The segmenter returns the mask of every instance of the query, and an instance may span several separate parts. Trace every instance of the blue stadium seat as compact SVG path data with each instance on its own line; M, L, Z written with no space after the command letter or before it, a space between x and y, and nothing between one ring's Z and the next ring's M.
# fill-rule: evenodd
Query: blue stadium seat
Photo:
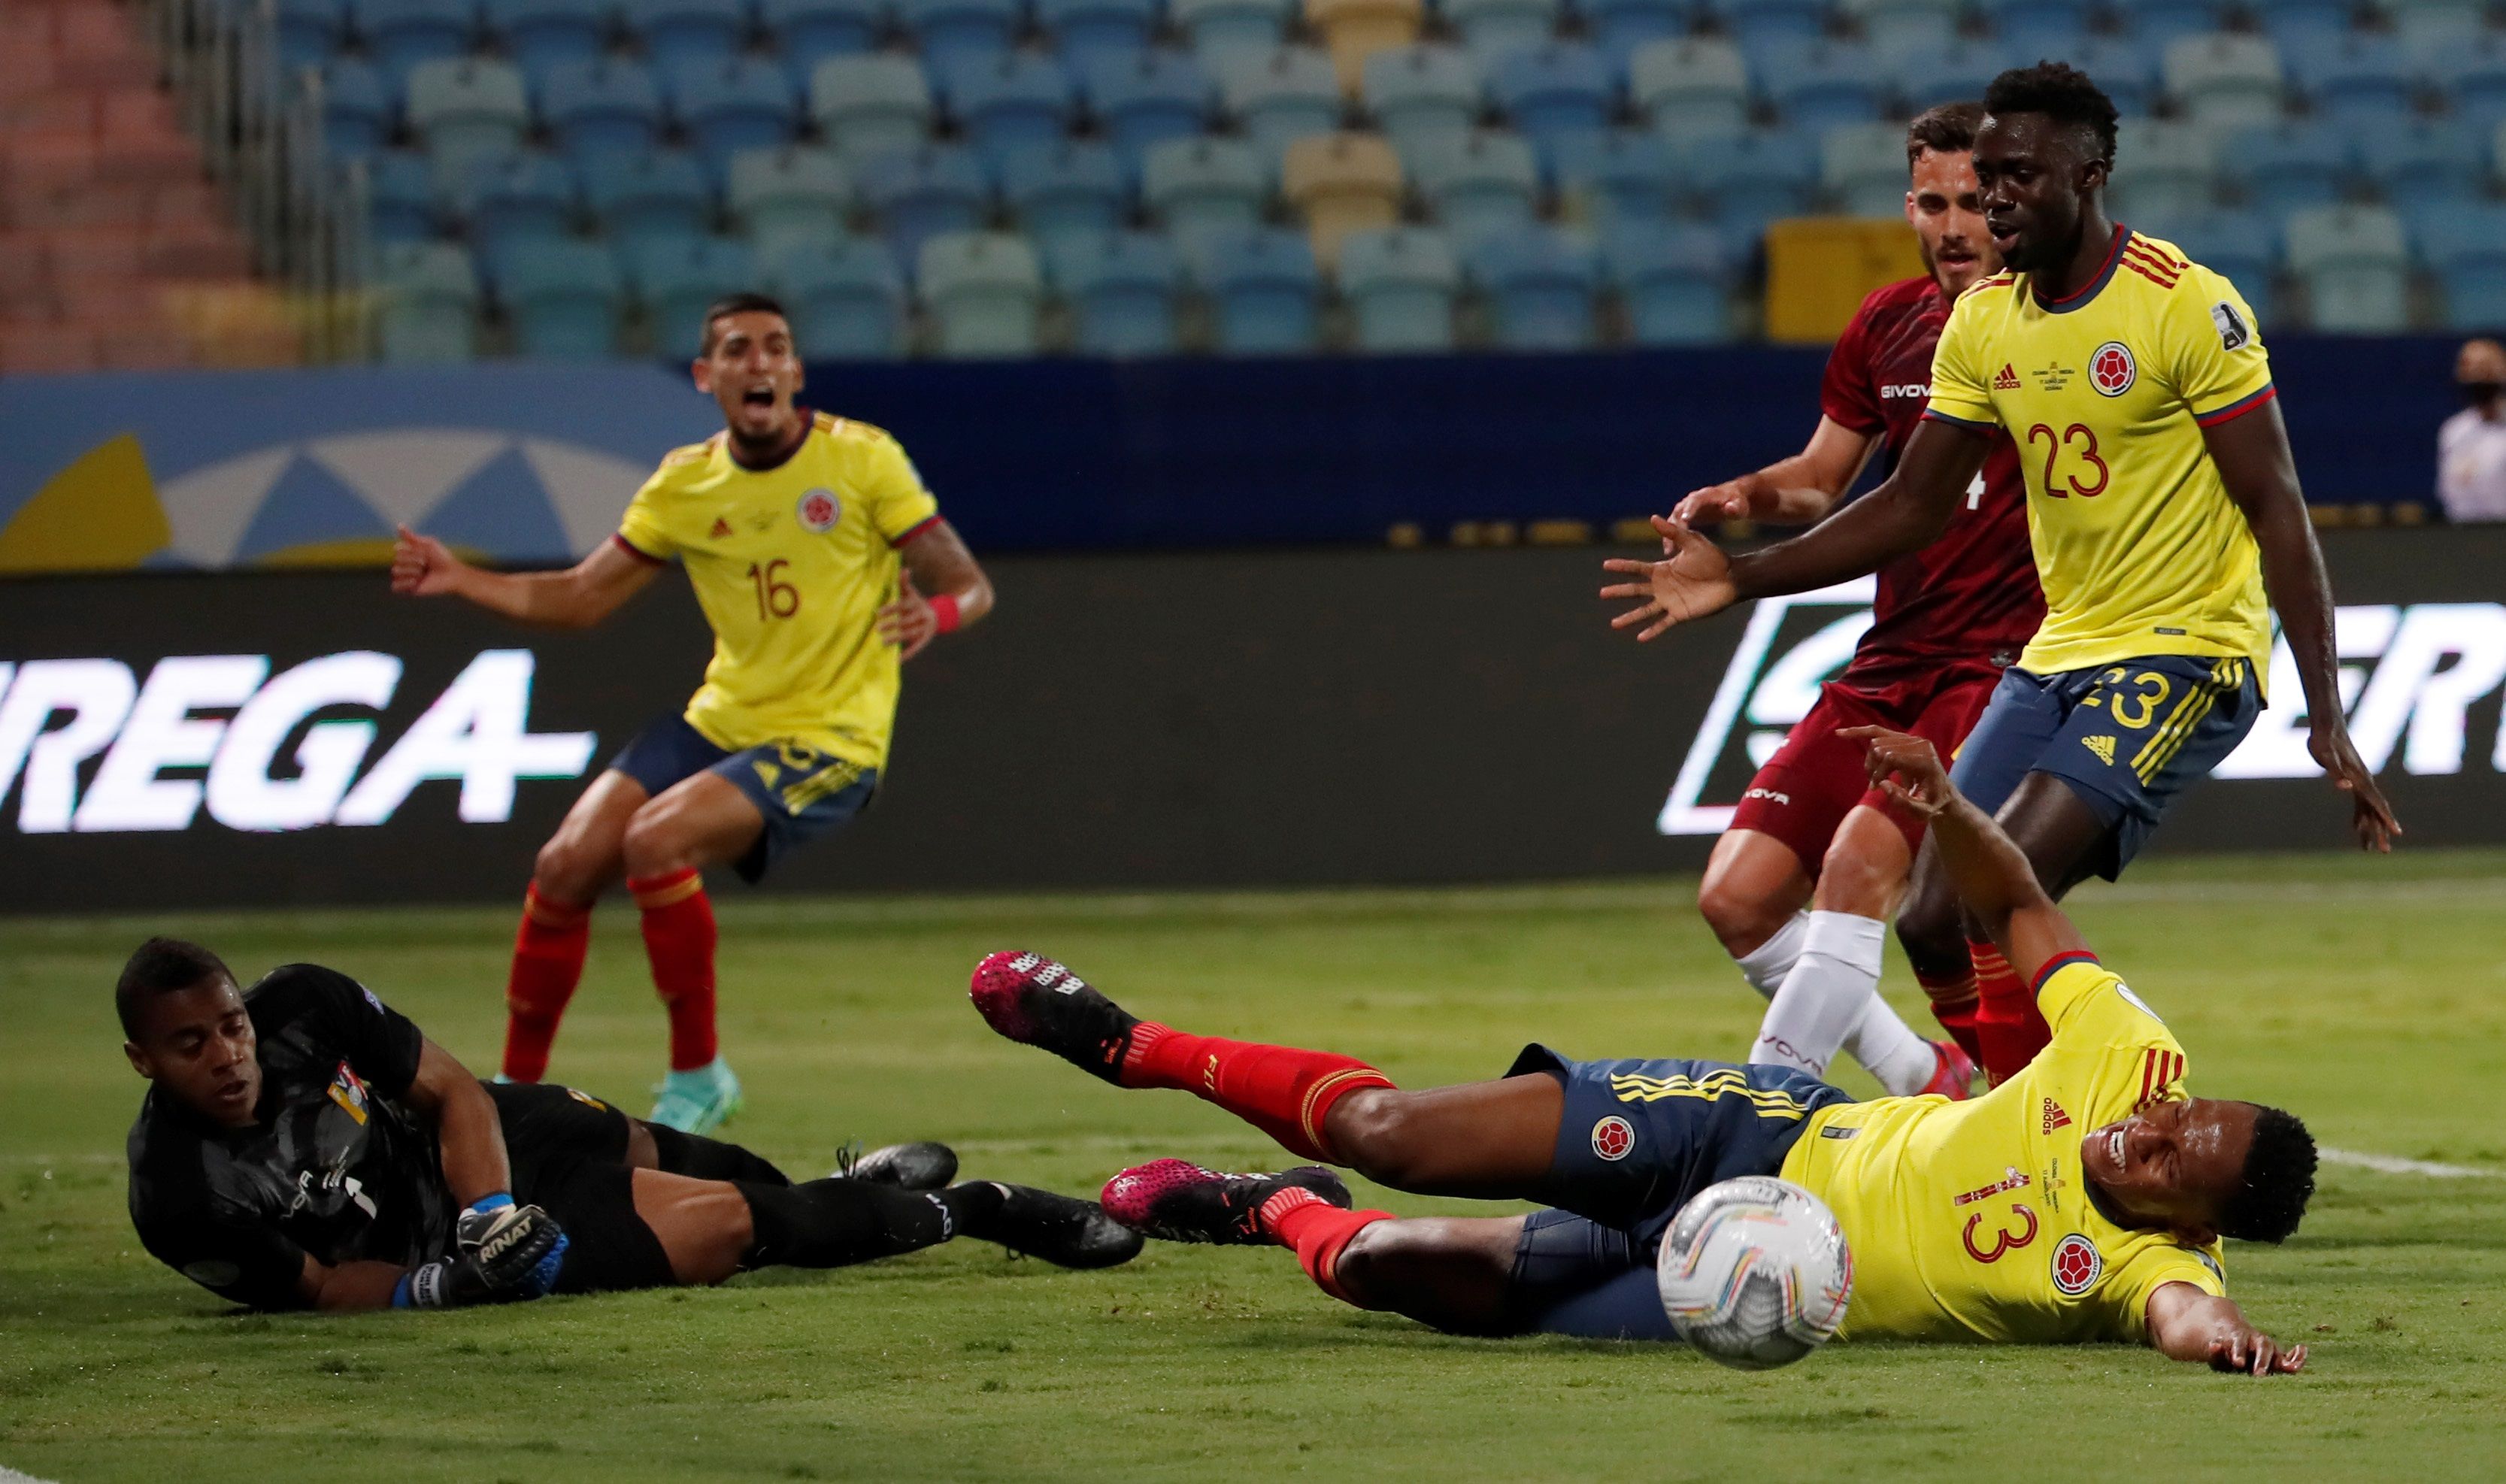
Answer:
M433 158L439 180L456 180L469 159L517 148L529 119L522 74L508 62L465 57L419 62L409 75L407 107L410 125Z
M1166 141L1199 136L1208 124L1218 91L1209 75L1193 55L1155 48L1123 56L1101 59L1088 68L1084 87L1092 112L1130 169L1137 170L1148 150Z
M1686 0L1584 0L1578 8L1589 23L1593 42L1609 57L1614 73L1624 77L1636 51L1653 43L1674 40L1685 33L1691 7Z
M1614 88L1610 65L1604 54L1593 47L1571 43L1551 43L1499 57L1491 75L1491 93L1516 127L1543 151L1554 149L1568 137L1599 135L1608 125Z
M2266 38L2248 34L2208 33L2183 36L2169 43L2163 57L2166 88L2193 123L2215 128L2254 125L2275 121L2283 114L2284 70L2276 48Z
M357 26L375 65L393 78L406 78L419 62L459 57L469 51L477 32L477 11L473 0L356 0Z
M816 65L829 57L866 54L876 50L889 9L883 0L763 0L759 14L764 30L776 39L783 63L796 88L807 88Z
M1066 141L1012 151L1004 157L999 174L1003 198L1024 232L1050 256L1056 242L1075 236L1099 235L1120 229L1127 215L1126 170L1112 149L1099 141Z
M825 246L798 250L770 263L766 282L790 314L796 340L808 360L885 360L903 355L906 345L907 295L903 276L885 247L870 238L846 237Z
M2418 70L2391 38L2365 34L2341 33L2304 36L2284 49L2295 89L2308 98L2314 115L2339 120L2378 120L2402 118L2413 112Z
M984 225L989 198L984 172L967 151L954 145L924 145L912 150L877 155L858 164L856 186L879 224L881 231L901 262L915 263L926 240L938 234L975 231Z
M2067 56L2087 34L2092 8L2088 0L1978 0L1977 8L1988 18L1995 36L2014 53L2026 53L2038 56Z
M915 260L917 289L933 322L939 354L951 357L1029 356L1037 353L1044 288L1041 272L1032 250L1022 238L1007 233L965 231L937 235L922 246Z
M540 90L540 114L557 147L581 160L595 155L638 155L654 149L662 134L662 114L660 93L649 71L637 59L603 56L597 59L561 61L552 66Z
M1455 345L1454 312L1464 279L1451 248L1443 233L1424 228L1395 228L1353 231L1339 244L1338 274L1342 294L1353 312L1356 349L1381 353L1447 351Z
M1006 51L993 53L961 53L936 70L948 109L968 143L994 161L1011 148L1055 142L1065 135L1077 113L1076 90L1065 71L1053 59L1031 53Z
M1746 45L1778 38L1808 41L1818 37L1824 25L1827 0L1706 0L1701 9L1715 17L1726 32Z
M2154 234L2173 242L2187 258L2227 277L2265 326L2274 325L2277 308L2273 275L2280 255L2273 218L2259 211L2211 210L2194 215Z
M1604 230L1624 224L1667 224L1677 208L1677 180L1670 154L1659 136L1647 130L1629 128L1567 140L1547 158L1564 217Z
M1272 46L1268 52L1238 51L1221 64L1226 109L1238 123L1266 159L1275 163L1292 141L1310 134L1334 132L1341 124L1344 103L1330 54L1316 48Z
M604 359L612 354L619 337L623 304L622 280L611 253L597 244L578 240L521 243L495 265L495 293L513 326L516 349L524 356L574 361Z
M1317 347L1321 280L1307 238L1302 232L1272 228L1236 228L1212 230L1199 240L1197 279L1210 301L1217 349L1230 354L1310 354Z
M2489 0L2380 0L2380 8L2389 16L2404 44L2428 53L2463 44L2484 30L2490 8Z
M2160 93L2160 52L2130 37L2091 35L2065 54L2064 59L2093 78L2127 119L2147 117L2153 112Z
M2126 119L2119 130L2116 166L2108 199L2120 219L2178 220L2211 208L2216 194L2215 135L2185 122Z
M2184 36L2216 32L2225 28L2232 9L2232 0L2107 0L2107 4L2125 22L2128 28L2144 42L2161 48Z
M750 5L724 0L620 0L623 23L627 34L639 38L655 66L666 75L700 64L721 64L735 54L743 45L750 22Z
M1841 12L1855 18L1873 48L1884 54L1942 50L1955 38L1966 0L1838 0Z
M2397 215L2381 207L2336 206L2298 212L2285 224L2289 265L2308 288L2314 329L2329 333L2394 334L2408 327L2409 256L2404 226Z
M2394 119L2360 124L2357 129L2358 157L2367 176L2376 183L2386 201L2408 218L2420 206L2433 201L2473 201L2484 194L2487 172L2485 142L2461 120Z
M820 61L812 71L809 86L809 113L832 145L856 162L876 155L909 149L923 143L931 131L935 110L930 88L922 70L910 58L896 54L839 55Z
M699 61L663 75L673 113L698 155L719 173L731 156L743 150L774 147L791 140L798 121L790 80L778 66L763 57L739 56L722 60Z
M1069 309L1074 323L1073 348L1085 355L1128 357L1173 354L1178 348L1179 293L1183 283L1182 265L1171 243L1160 233L1122 231L1062 239L1047 256L1052 284Z
M1271 173L1253 147L1235 139L1205 138L1170 141L1151 149L1143 160L1141 194L1146 208L1181 241L1215 230L1251 229L1260 223L1271 194Z
M1813 132L1840 124L1874 121L1882 103L1882 67L1871 50L1851 43L1818 41L1777 50L1770 54L1776 59L1759 75L1768 96L1787 124Z
M378 253L375 282L380 358L387 364L444 364L468 361L475 353L475 327L481 289L469 255L456 246L436 241L388 244Z
M420 240L434 236L437 229L437 205L431 171L426 158L412 151L384 150L361 161L366 174L370 235L377 242L388 243Z
M1365 106L1397 149L1412 149L1431 137L1464 135L1476 124L1484 108L1486 82L1476 57L1462 48L1438 44L1421 44L1378 52L1367 57L1363 71Z
M1440 0L1441 16L1459 32L1464 44L1486 67L1492 67L1499 59L1515 52L1539 46L1551 40L1562 10L1561 0Z
M1300 11L1294 0L1168 0L1168 15L1175 25L1190 41L1197 53L1222 72L1241 56L1264 54L1280 46L1288 22Z
M1457 243L1531 222L1539 200L1540 176L1536 158L1527 140L1506 131L1484 130L1458 137L1430 137L1402 159L1404 169L1437 221Z
M1637 51L1629 61L1629 88L1630 102L1667 136L1731 132L1743 127L1748 120L1750 81L1745 59L1737 47L1723 38L1693 38L1648 44Z
M1682 172L1712 219L1740 239L1755 239L1770 222L1807 213L1818 173L1817 150L1810 137L1787 130L1751 130L1736 134L1695 138L1674 151Z
M1140 52L1148 46L1159 9L1154 0L1037 0L1038 20L1056 38L1060 54L1084 75L1088 68Z
M290 71L319 64L345 45L349 29L347 0L277 0L274 18L274 43L280 64Z
M2351 31L2357 8L2351 0L2269 0L2268 4L2252 7L2253 18L2260 29L2286 53L2293 44L2303 44L2316 38L2342 36Z
M2335 203L2343 198L2351 170L2352 148L2348 130L2326 120L2308 120L2267 125L2238 132L2219 154L2222 170L2253 206L2277 218L2300 208Z
M1470 278L1489 306L1493 343L1515 350L1574 350L1592 347L1597 337L1595 300L1601 283L1597 252L1592 242L1580 233L1542 224L1532 224L1479 238L1466 251Z
M2506 122L2506 33L2488 31L2471 39L2440 49L2428 58L2428 72L2437 88L2443 93L2452 113L2486 129Z
M2016 54L1998 42L1960 38L1934 48L1896 53L1891 70L1906 113L1915 113L1944 103L1981 100L1993 77L2019 63Z
M671 359L696 356L702 338L705 309L715 300L732 293L754 292L761 282L756 259L748 245L734 239L707 236L646 244L626 259L633 289L646 312L656 354Z
M689 239L709 231L714 209L703 169L684 152L673 151L635 156L594 155L582 159L586 203L591 216L622 252L634 253L657 241Z
M1656 346L1721 343L1733 338L1728 271L1723 245L1712 231L1695 228L1666 230L1640 228L1610 232L1603 240L1602 257L1605 269L1626 309L1631 337L1639 344Z
M2423 216L2419 223L2419 248L2442 289L2448 324L2453 329L2493 331L2506 323L2506 205L2462 203Z
M335 57L322 65L318 72L324 149L334 159L368 155L384 147L390 137L395 110L384 81L373 68L351 58Z
M1020 18L1020 0L895 0L898 17L930 66L943 70L966 58L991 55L1011 49Z
M561 239L572 233L580 187L572 170L561 160L537 151L522 151L508 155L483 158L472 162L461 188L458 204L473 245L493 259L517 243Z
M786 146L782 148L742 152L730 159L724 198L731 217L745 232L761 262L775 262L802 247L827 248L843 237L852 196L851 183L841 161L831 152L816 147Z
M1847 215L1872 218L1900 217L1911 183L1905 129L1893 124L1878 123L1839 126L1825 131L1820 140L1820 184Z
M538 88L560 63L589 62L600 56L607 46L614 6L607 0L489 0L485 13L488 29L502 40L503 48Z

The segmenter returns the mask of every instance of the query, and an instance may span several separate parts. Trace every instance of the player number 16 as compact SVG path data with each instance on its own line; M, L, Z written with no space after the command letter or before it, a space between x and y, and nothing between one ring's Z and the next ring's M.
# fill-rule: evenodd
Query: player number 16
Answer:
M760 619L789 618L796 614L801 603L800 589L796 585L780 580L781 571L790 565L789 560L777 558L764 564L750 563L746 574L754 586Z

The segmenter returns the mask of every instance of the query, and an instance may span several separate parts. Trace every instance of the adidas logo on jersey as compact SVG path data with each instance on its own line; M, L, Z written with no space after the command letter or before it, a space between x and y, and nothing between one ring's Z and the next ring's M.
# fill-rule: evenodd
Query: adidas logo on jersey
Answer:
M2050 1098L2042 1099L2041 1128L2042 1134L2049 1135L2060 1128L2069 1125L2072 1121L2067 1113Z
M724 539L733 535L733 529L726 517L718 516L710 528L708 534L710 539Z
M2116 752L2116 739L2108 735L2094 735L2083 739L2086 747L2102 762L2108 765L2113 765Z
M2006 363L1994 378L1993 389L1997 391L2006 390L2018 390L2021 386L2021 380L2013 365Z

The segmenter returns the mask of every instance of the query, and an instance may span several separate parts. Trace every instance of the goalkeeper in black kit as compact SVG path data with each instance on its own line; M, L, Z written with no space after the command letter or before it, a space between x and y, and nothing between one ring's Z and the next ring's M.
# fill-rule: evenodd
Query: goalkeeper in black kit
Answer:
M1141 1240L1087 1201L987 1181L952 1184L955 1155L938 1144L898 1145L847 1162L840 1176L797 1184L748 1149L633 1119L591 1095L553 1085L486 1085L355 979L313 964L280 967L245 992L215 954L194 943L155 937L133 953L115 993L129 1062L152 1085L128 1140L131 1216L144 1247L161 1261L223 1297L261 1309L366 1310L518 1301L551 1294L713 1284L759 1265L835 1267L901 1254L968 1235L1070 1267L1107 1267L1135 1255Z

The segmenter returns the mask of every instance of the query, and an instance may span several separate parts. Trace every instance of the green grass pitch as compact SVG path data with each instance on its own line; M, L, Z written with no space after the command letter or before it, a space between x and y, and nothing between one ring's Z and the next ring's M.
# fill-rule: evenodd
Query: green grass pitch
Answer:
M526 1308L341 1319L241 1317L145 1257L124 1214L123 1140L141 1089L120 1057L106 990L127 946L151 928L204 936L248 976L288 959L317 959L361 976L478 1069L493 1065L509 909L0 922L0 1465L53 1479L1161 1478L1941 1478L1980 1468L2032 1477L2497 1477L2506 1442L2506 855L2427 853L2378 861L2327 858L2159 862L2074 900L2088 937L2177 1029L2198 1089L2287 1104L2332 1148L2473 1168L2461 1179L2329 1164L2306 1231L2285 1249L2231 1248L2231 1288L2265 1326L2315 1348L2307 1376L2265 1383L2214 1376L2126 1347L2021 1351L1840 1344L1784 1372L1740 1375L1669 1346L1458 1340L1323 1299L1282 1252L1155 1247L1126 1270L1070 1275L970 1243L841 1273L755 1275L722 1290L549 1301ZM1693 880L1548 888L1203 897L808 901L729 898L722 916L725 1042L751 1099L731 1134L801 1173L822 1172L846 1139L946 1138L970 1172L1090 1191L1121 1165L1168 1152L1246 1168L1280 1157L1241 1126L1181 1094L1120 1092L987 1032L964 1001L966 972L984 950L1028 945L1061 956L1137 1009L1194 1028L1347 1049L1414 1087L1492 1075L1530 1038L1581 1054L1738 1054L1758 1007L1692 913ZM607 905L554 1075L642 1109L662 1041L629 910ZM1440 1203L1362 1190L1397 1213ZM1911 982L1892 965L1888 992L1911 1009Z

